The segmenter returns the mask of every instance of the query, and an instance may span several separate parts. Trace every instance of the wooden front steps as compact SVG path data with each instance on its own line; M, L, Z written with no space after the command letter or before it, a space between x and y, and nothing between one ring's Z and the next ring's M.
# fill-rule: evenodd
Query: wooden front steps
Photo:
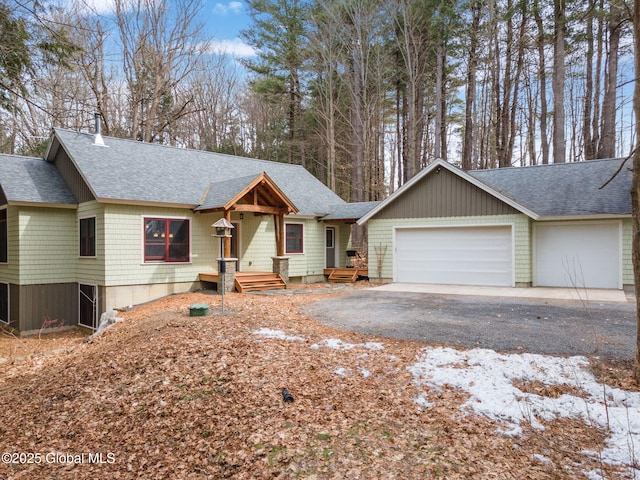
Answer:
M328 281L332 283L355 283L359 277L368 277L368 269L348 268L328 268L324 270L324 274L328 276Z
M251 291L256 291L278 289L286 289L287 285L280 275L276 273L246 272L242 272L239 276L238 271L235 278L235 285L238 292L243 293Z
M279 274L266 272L235 272L235 287L238 292L243 293L251 291L255 291L275 289L286 289L287 285ZM199 281L215 283L217 284L219 279L218 273L199 273Z

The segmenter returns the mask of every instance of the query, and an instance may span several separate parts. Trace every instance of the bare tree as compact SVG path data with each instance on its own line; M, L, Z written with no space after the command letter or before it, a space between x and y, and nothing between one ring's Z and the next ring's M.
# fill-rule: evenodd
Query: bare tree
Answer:
M476 78L478 63L478 50L481 2L477 0L471 1L471 23L469 29L469 44L467 64L467 75L465 99L465 116L464 137L462 155L462 168L465 170L471 170L474 165L473 151L475 143L474 140L474 109L476 98Z
M566 31L565 0L554 0L554 47L553 70L553 82L552 82L554 101L553 144L553 149L554 163L563 163L566 161L565 140L565 118L564 101L565 97L564 93L565 85L565 47Z
M602 107L602 117L600 141L597 154L597 158L611 158L615 156L616 144L616 134L615 130L616 122L616 104L618 73L618 59L622 25L624 20L624 7L621 1L617 0L610 1L610 9L607 27L608 33L608 50L604 97Z
M395 18L395 38L401 62L403 85L403 91L407 93L403 106L402 118L404 136L402 154L404 158L404 182L414 176L420 169L425 122L424 92L429 66L428 53L432 49L433 43L429 21L433 12L425 2L417 2L409 0L398 0L390 5L394 9L391 16Z
M640 384L640 150L637 143L640 138L640 122L636 122L635 127L636 147L633 154L633 171L631 195L632 203L633 228L632 247L632 255L634 271L634 278L636 299L637 321L636 349L634 359L633 376L637 384ZM634 59L636 71L640 71L640 2L635 1L633 9L634 53ZM634 86L633 107L636 118L640 118L640 82L636 81Z
M129 136L147 142L159 140L171 123L192 112L192 100L187 90L179 91L179 86L197 66L200 56L207 50L207 43L202 41L202 25L199 21L202 8L201 0L178 0L170 4L153 0L114 0L118 32L124 60L123 69L129 90L131 119ZM179 93L183 94L178 102Z

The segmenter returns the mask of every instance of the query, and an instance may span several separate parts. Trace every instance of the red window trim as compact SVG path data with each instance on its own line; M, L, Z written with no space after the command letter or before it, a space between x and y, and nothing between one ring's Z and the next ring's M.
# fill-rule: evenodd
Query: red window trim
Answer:
M144 242L143 249L144 263L189 263L191 258L190 231L190 219L186 218L149 217L143 217L143 236ZM182 259L170 259L170 248L172 244L170 235L166 235L166 232L170 232L170 226L171 222L187 222L187 238L186 242L187 250L186 258ZM164 229L165 234L164 238L164 253L162 257L157 255L151 256L147 256L147 245L148 247L146 231L148 221L161 221L165 222ZM158 245L161 243L159 242L154 245Z
M290 222L292 223L286 223L285 228L285 254L304 254L304 223L296 223ZM301 231L300 237L293 237L289 237L288 232L288 226L300 226L300 233ZM297 239L299 238L300 242L300 250L290 250L288 247L288 242L290 238L293 239Z

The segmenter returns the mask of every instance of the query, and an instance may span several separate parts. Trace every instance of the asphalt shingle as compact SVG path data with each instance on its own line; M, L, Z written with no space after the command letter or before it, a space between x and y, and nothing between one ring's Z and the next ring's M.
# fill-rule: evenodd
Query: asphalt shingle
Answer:
M120 139L104 136L105 147L94 145L94 135L55 128L55 135L77 166L98 199L185 205L193 207L199 205L210 186L218 188L225 182L258 175L264 171L297 207L300 215L310 216L322 210L326 211L329 205L338 205L345 202L301 166L267 161ZM208 191L212 199L216 197L216 192Z
M632 174L630 161L620 169L624 159L619 158L557 164L470 171L467 173L499 192L509 197L521 205L535 212L542 217L576 217L590 215L613 214L631 214L631 201L630 197Z
M0 184L8 202L55 204L60 205L76 205L77 201L54 165L40 158L26 157L0 154Z

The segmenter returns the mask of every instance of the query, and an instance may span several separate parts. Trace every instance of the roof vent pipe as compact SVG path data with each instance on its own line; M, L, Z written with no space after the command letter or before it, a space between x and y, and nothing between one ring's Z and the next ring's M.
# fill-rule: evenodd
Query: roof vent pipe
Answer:
M94 115L95 122L95 126L94 145L99 146L105 146L105 144L101 134L101 114L96 112Z

